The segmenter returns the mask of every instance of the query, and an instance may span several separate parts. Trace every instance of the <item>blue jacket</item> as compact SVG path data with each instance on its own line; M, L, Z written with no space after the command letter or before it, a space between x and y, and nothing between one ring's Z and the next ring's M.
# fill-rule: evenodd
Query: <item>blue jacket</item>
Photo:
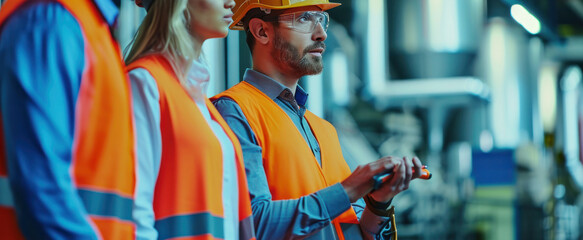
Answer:
M72 151L74 145L76 104L85 65L85 41L79 24L75 17L59 3L48 1L35 1L20 8L7 19L0 30L0 105L9 178L0 176L0 206L14 206L18 214L21 232L29 239L97 239L97 235L71 177ZM119 10L111 0L96 0L95 4L109 25L113 26Z

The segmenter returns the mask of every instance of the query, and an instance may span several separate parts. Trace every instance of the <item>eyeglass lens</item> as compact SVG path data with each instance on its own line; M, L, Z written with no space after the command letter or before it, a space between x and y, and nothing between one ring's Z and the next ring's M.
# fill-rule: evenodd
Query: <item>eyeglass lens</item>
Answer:
M299 12L288 14L279 15L278 20L287 24L291 28L295 30L300 32L309 33L313 32L318 24L320 24L325 32L327 30L329 22L329 16L326 12L312 11L306 12Z
M324 12L304 12L302 13L296 13L294 24L295 28L301 31L307 32L311 32L315 30L317 24L321 24L324 31L326 31L328 26L328 15Z

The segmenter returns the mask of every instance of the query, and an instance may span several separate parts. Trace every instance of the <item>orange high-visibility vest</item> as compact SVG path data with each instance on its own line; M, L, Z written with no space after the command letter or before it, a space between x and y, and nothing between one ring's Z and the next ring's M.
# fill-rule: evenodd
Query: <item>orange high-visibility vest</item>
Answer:
M262 148L263 163L270 191L274 200L295 199L312 193L342 181L352 173L342 155L339 141L335 128L328 122L318 117L309 111L306 111L305 116L320 146L321 152L321 167L307 143L290 118L274 101L252 85L246 82L242 82L211 99L217 99L227 97L233 100L240 106L254 133L258 143ZM332 221L340 239L344 238L339 223L359 224L354 210L351 208Z
M162 141L162 157L158 176L155 187L153 204L155 219L155 227L159 234L159 239L182 237L179 239L223 239L223 224L222 186L223 178L223 158L220 143L195 103L183 88L166 58L160 55L151 55L139 59L129 65L128 71L137 68L146 69L156 81L160 96L160 126ZM206 104L213 120L219 123L233 144L235 151L238 182L239 197L238 201L239 207L239 239L244 240L255 239L254 234L250 201L240 144L237 138L210 101L206 98Z
M85 40L85 66L76 104L75 119L75 136L72 152L72 162L71 171L74 184L92 222L98 231L97 235L105 239L135 239L135 225L132 220L132 209L135 185L134 164L135 156L133 124L129 83L125 74L118 45L110 33L109 26L91 0L52 0L63 5L78 21ZM22 235L17 227L16 216L13 208L0 206L0 236L7 239L21 239ZM9 0L3 4L0 13L0 26L20 7L26 5L27 0ZM0 177L6 178L9 173L6 166L3 137L0 144L3 153L0 157Z

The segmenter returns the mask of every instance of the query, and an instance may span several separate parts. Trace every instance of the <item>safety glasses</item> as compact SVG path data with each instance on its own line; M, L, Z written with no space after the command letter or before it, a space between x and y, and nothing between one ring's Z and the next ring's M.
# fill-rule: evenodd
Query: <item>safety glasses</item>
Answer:
M308 11L304 12L299 12L276 15L272 17L269 15L263 18L266 21L278 21L283 24L287 27L298 32L305 33L310 33L314 32L319 23L322 27L325 33L326 32L329 24L329 16L327 12L315 11Z

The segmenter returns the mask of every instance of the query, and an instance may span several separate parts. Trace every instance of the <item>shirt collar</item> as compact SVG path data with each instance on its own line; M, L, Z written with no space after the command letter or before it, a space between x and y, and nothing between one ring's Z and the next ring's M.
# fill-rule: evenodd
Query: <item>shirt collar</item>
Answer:
M295 100L297 101L298 105L303 106L305 106L306 102L307 102L308 94L300 85L297 85L295 96Z
M252 69L247 69L243 77L243 80L249 83L256 88L272 99L276 98L286 89L290 89L266 75ZM308 95L305 91L301 86L297 85L295 96L294 96L299 106L304 106L307 100Z
M269 98L274 99L278 97L282 91L283 91L287 88L280 83L274 80L268 76L257 71L251 69L247 69L244 75L243 80L249 83L269 97Z
M118 17L119 11L118 7L114 4L112 0L94 0L94 2L100 12L110 27L114 27L117 17Z
M187 77L188 81L201 82L208 82L210 78L210 74L207 65L202 56L199 59L195 60L193 60L191 65L187 74ZM206 89L202 89L205 91L206 93Z

